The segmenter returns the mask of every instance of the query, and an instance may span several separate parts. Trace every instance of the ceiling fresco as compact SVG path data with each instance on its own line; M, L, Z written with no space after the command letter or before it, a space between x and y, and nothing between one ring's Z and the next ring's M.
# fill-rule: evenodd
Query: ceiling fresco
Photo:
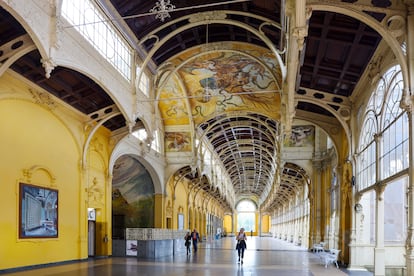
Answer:
M187 125L190 123L190 119L189 114L190 110L188 101L186 101L186 92L180 78L176 75L172 74L167 83L163 87L161 92L158 98L158 105L159 111L164 123L164 126L175 125Z
M177 74L170 78L160 90L159 95L159 108L165 125L182 125L186 123L185 117L189 115L193 122L198 125L210 117L225 112L234 112L247 111L260 113L274 119L280 119L280 96L281 78L279 74L275 76L272 72L281 72L276 60L268 50L257 47L248 47L242 52L237 50L237 44L231 50L227 51L208 52L200 55L202 48L198 47L172 60L172 64L178 67Z
M291 134L290 136L286 136L284 140L284 146L287 147L313 147L315 142L315 127L311 125L301 125L299 126L293 126L292 129Z
M192 150L191 143L192 139L191 138L191 133L189 132L166 132L165 135L165 143L166 151L169 152L188 152Z

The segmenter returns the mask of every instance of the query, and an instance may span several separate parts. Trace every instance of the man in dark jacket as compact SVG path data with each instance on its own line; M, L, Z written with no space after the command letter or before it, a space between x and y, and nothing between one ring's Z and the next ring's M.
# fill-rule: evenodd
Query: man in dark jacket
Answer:
M193 249L194 253L196 253L198 248L197 245L197 244L200 240L200 238L199 234L196 230L195 227L193 231L191 234L193 245Z

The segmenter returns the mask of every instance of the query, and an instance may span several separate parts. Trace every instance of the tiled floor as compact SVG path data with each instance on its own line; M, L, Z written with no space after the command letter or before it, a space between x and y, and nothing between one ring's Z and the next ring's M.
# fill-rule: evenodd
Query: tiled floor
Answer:
M125 258L102 258L62 265L3 274L10 276L108 276L137 275L148 275L155 276L159 275L178 276L221 275L225 276L230 275L256 275L265 276L269 275L288 276L297 276L324 275L328 276L355 275L373 275L368 272L350 272L345 269L338 269L332 265L326 268L321 264L316 253L309 252L305 249L280 240L268 237L248 237L247 248L243 264L238 264L234 238L226 238L208 241L201 243L198 252L187 256L185 251L170 258L151 260L139 260L133 257Z

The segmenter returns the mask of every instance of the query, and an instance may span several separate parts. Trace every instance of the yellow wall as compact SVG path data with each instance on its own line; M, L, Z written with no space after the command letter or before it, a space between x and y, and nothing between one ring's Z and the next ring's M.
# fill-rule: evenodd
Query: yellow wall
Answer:
M187 199L187 192L185 188L183 183L178 183L175 191L175 195L174 210L175 208L174 217L174 229L178 229L178 214L181 214L180 213L184 215L184 223L183 227L184 229L188 229L188 220L187 216L188 212L187 207L188 206Z
M262 229L261 229L263 233L268 233L270 230L269 225L270 225L269 221L270 223L270 216L268 215L263 215L262 218L262 224L261 222Z
M95 255L110 255L111 249L110 247L111 243L107 242L102 242L106 236L109 240L112 235L112 227L108 222L112 221L111 203L112 205L111 198L112 184L109 180L106 173L108 169L107 168L109 153L107 147L107 138L104 131L99 131L96 136L91 142L87 162L88 166L87 173L87 181L86 185L87 193L87 208L95 208L96 212L96 247ZM107 206L111 208L104 208Z
M225 231L226 231L227 234L232 233L233 229L232 228L232 216L230 215L225 215L224 218L223 226Z
M216 230L211 228L207 229L208 223L207 219L208 215L212 215L221 218L225 217L221 207L215 199L205 200L209 198L206 192L198 187L193 185L189 180L184 177L177 180L176 176L172 174L166 186L166 194L164 200L166 218L170 218L172 222L171 229L178 229L178 215L182 213L184 218L183 225L184 230L192 230L196 228L202 238L209 234L216 234L207 231ZM227 231L231 231L231 224ZM164 228L167 227L165 223Z
M106 137L102 133L97 135L102 140L100 144L101 148L93 148L102 152L100 159L101 164L95 167L91 175L87 170L83 172L81 164L82 148L85 137L83 124L78 122L80 115L62 107L52 99L38 97L42 91L38 88L31 89L19 79L15 79L13 75L5 74L0 78L0 168L2 199L0 203L0 208L4 211L0 220L1 237L0 256L0 270L19 267L87 258L87 213L88 185L84 184L92 175L96 177L103 193L102 198L90 206L98 206L103 210L99 219L106 225L103 231L107 232L111 227L107 225L108 215L105 198L107 195L104 189L107 185L103 171L108 154L105 150L108 146ZM58 238L19 239L18 233L19 217L19 181L44 187L58 189ZM42 102L35 104L35 100ZM32 172L28 174L23 172Z

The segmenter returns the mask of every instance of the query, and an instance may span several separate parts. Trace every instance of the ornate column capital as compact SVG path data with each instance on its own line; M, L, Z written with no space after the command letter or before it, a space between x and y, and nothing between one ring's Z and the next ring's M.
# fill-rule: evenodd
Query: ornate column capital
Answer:
M292 34L297 40L299 51L301 51L303 50L305 37L309 36L308 35L308 30L307 26L301 26L303 27L298 27L294 28Z
M413 100L414 96L412 95L410 95L409 91L406 91L404 94L402 101L400 103L400 107L404 110L409 114L412 114L413 110L413 106L414 98Z
M386 186L386 185L382 183L377 183L379 184L376 184L375 188L374 188L376 192L377 199L380 201L384 200L383 199L383 194L385 190Z
M373 135L374 137L375 142L378 143L382 137L382 133L377 133Z
M403 1L405 5L407 5L409 13L409 15L410 15L414 14L414 0L405 0Z
M360 192L356 192L358 193L355 193L354 197L356 205L358 203L359 203L362 197L362 194Z

